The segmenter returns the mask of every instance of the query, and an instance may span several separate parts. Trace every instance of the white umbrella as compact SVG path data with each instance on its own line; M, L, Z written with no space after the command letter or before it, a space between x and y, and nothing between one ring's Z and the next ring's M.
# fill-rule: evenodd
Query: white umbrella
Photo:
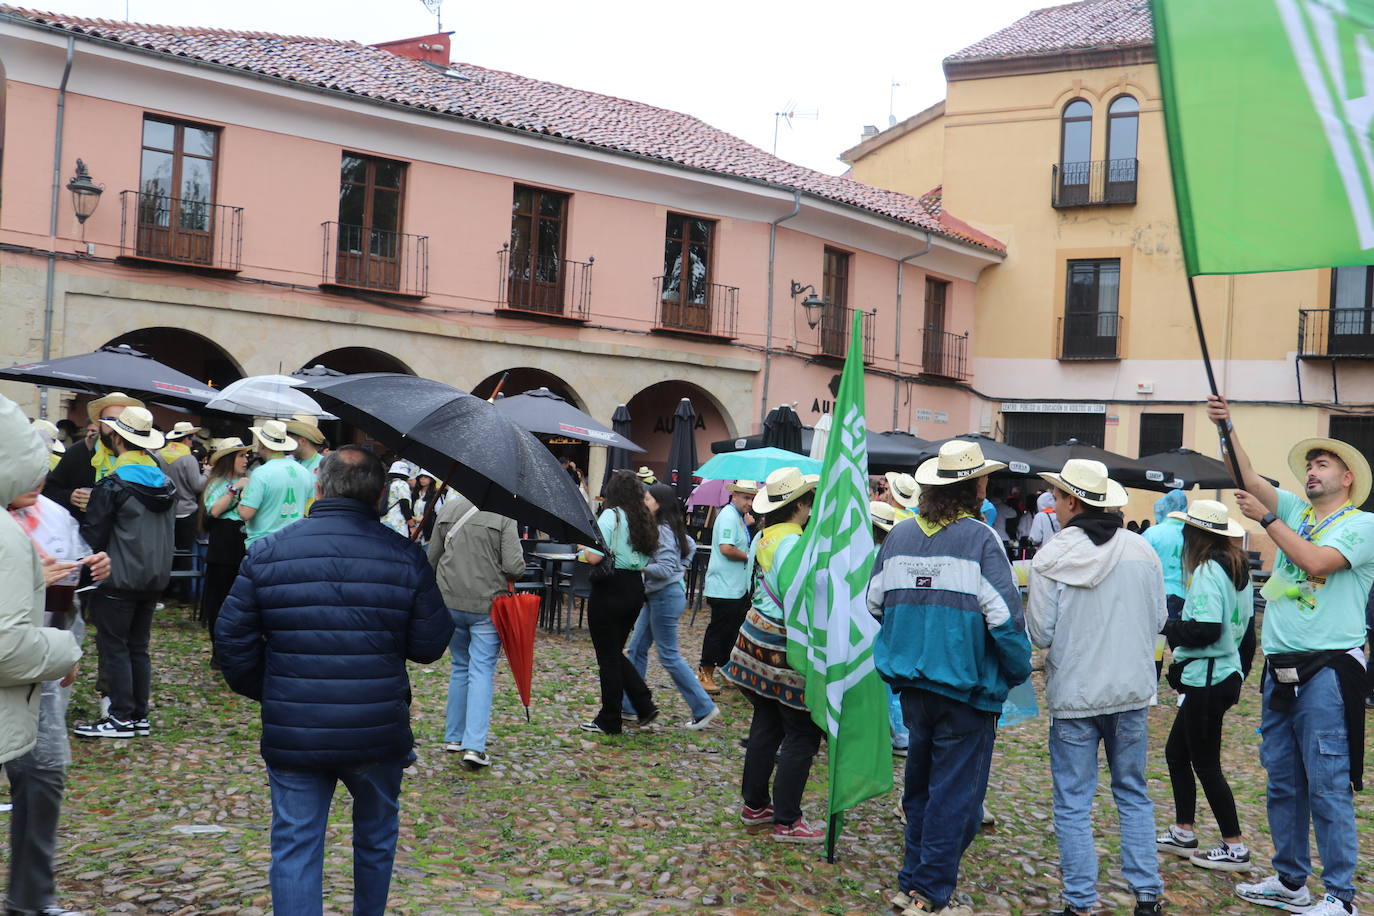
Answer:
M243 378L228 385L205 406L209 409L261 417L286 418L296 414L309 414L324 419L338 419L325 411L315 400L295 388L307 380L283 375L264 375Z
M832 424L831 414L825 414L814 424L812 439L808 456L817 460L823 460L829 434Z

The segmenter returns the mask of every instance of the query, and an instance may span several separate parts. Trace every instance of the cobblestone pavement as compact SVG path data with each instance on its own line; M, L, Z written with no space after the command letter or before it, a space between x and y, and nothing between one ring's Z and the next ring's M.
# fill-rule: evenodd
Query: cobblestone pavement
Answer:
M869 914L886 912L901 854L901 828L893 813L899 793L866 802L849 814L836 865L827 864L818 849L778 844L737 824L737 784L749 711L745 699L727 690L720 724L700 734L677 728L687 709L654 661L649 675L665 714L654 728L625 738L588 740L575 726L595 712L596 678L585 630L568 639L542 636L537 645L532 722L527 725L504 661L499 662L490 770L468 774L441 747L447 661L413 669L418 762L407 775L390 909L400 916L515 913L564 914ZM60 902L93 913L261 916L271 909L267 875L270 798L257 744L259 728L255 704L231 694L209 666L205 635L178 609L167 610L154 629L154 735L133 741L73 742L76 746L61 834ZM988 803L999 825L976 840L964 862L961 888L984 914L1040 913L1059 906L1045 721L1043 717L1002 731L998 739ZM1267 864L1262 772L1257 761L1258 697L1251 678L1239 707L1228 716L1225 756L1246 833L1261 867ZM1257 912L1231 895L1234 876L1206 872L1167 856L1161 861L1170 913L1203 915ZM326 843L326 913L351 912L349 796L339 789ZM1129 913L1131 897L1118 869L1115 819L1104 779L1096 817L1103 901L1109 912ZM1173 815L1162 748L1174 711L1166 704L1151 710L1150 786L1160 826ZM88 655L70 718L79 723L94 712L94 656ZM1374 840L1367 805L1360 804L1362 863L1356 884L1366 887ZM821 751L806 799L807 812L823 818L825 750ZM694 658L706 613L682 631L686 657ZM1200 831L1203 843L1216 842L1216 826L1206 814Z

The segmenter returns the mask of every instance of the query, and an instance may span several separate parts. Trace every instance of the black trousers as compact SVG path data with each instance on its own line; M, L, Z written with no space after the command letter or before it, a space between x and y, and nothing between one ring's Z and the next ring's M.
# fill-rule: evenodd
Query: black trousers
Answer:
M58 827L65 782L65 770L40 768L33 763L30 754L2 765L10 781L10 793L13 806L10 828L10 868L6 905L8 909L32 914L54 904L54 865Z
M1196 815L1196 783L1200 782L1223 837L1234 837L1241 834L1233 795L1223 772L1220 760L1222 725L1225 712L1238 701L1242 682L1238 673L1208 687L1188 687L1185 699L1177 714L1166 743L1165 752L1176 808L1176 821L1183 824L1194 823Z
M771 801L774 806L774 823L792 825L802 817L801 801L812 764L824 734L812 720L810 712L792 707L749 690L741 690L755 708L746 745L741 787L743 803L751 808L762 808Z
M242 522L225 519L208 520L208 539L206 573L203 586L200 615L210 631L213 640L214 626L223 602L236 578L246 552Z
M97 622L96 641L99 674L110 701L110 716L125 722L147 718L151 681L149 647L151 628L155 605L155 597L124 597L94 592L90 600L91 616Z
M189 551L194 548L198 518L197 512L187 516L176 518L174 525L174 546L177 551ZM171 579L164 594L175 596L183 600L190 601L194 594L191 579ZM193 558L188 556L174 558L173 569L183 571L192 569Z
M642 573L632 570L617 570L611 578L593 584L587 612L587 623L597 660L601 694L601 707L593 721L607 734L619 734L622 730L622 696L627 695L640 716L647 716L656 708L650 691L641 676L624 654L625 645L645 602Z
M711 613L709 623L703 637L700 661L701 667L722 667L727 663L750 605L748 596L733 599L723 598L707 598Z

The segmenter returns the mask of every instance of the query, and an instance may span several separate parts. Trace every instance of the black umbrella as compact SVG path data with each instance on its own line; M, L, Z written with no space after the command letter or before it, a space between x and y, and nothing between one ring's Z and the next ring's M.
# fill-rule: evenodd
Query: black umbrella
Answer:
M669 484L673 486L681 500L685 502L690 496L693 489L693 472L697 466L695 442L695 430L696 414L689 399L684 397L680 401L674 415L674 425L668 455Z
M602 486L603 491L612 473L618 470L633 468L629 451L612 446L608 449L606 457L606 468ZM626 405L622 404L617 406L612 416L611 428L617 434L627 439L632 429L632 417Z
M501 398L496 403L497 409L524 429L537 434L553 435L585 441L595 445L615 447L623 451L643 452L643 449L618 432L599 423L593 418L548 389L542 387L519 395Z
M17 365L0 370L0 379L22 382L84 393L97 394L119 391L150 401L195 409L201 408L218 393L200 381L163 364L144 353L121 343L117 346L105 346L94 352Z
M945 442L957 439L975 442L979 445L986 459L1002 462L1008 465L1007 469L999 474L1014 476L1028 476L1046 472L1057 472L1062 468L1062 464L1053 464L1047 461L1038 454L1003 443L983 434L970 433L948 439L929 442L920 454L920 460L927 460L938 455L939 449Z
M1165 472L1174 479L1170 484L1184 490L1197 486L1207 489L1233 489L1236 485L1231 470L1221 461L1208 457L1190 449L1181 447L1139 458L1141 462ZM1277 485L1278 481L1265 477L1272 484Z
M1099 448L1072 438L1061 443L1035 450L1035 454L1054 465L1056 470L1063 467L1064 463L1071 459L1085 459L1098 461L1106 466L1110 477L1124 486L1165 491L1173 488L1172 475L1145 462Z
M394 450L398 456L444 475L447 483L482 509L527 523L558 538L591 544L598 541L597 527L584 498L555 457L538 439L518 426L485 401L443 383L406 374L366 373L310 381L301 387L312 389L329 410Z
M800 419L793 408L787 405L780 405L769 412L764 421L762 447L773 447L804 454L808 454L802 443L802 425Z

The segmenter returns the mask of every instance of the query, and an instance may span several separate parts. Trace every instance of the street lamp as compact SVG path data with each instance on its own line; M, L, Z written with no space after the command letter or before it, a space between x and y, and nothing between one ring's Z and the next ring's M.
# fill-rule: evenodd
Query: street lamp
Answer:
M93 182L84 161L78 158L76 162L76 172L73 178L69 180L66 187L71 192L75 214L79 223L84 224L95 211L104 187Z
M801 304L806 313L809 328L815 329L820 322L825 308L829 303L823 298L817 294L813 285L809 284L802 285L793 279L790 283L790 294L794 299L802 293L809 290L811 294L802 300Z

